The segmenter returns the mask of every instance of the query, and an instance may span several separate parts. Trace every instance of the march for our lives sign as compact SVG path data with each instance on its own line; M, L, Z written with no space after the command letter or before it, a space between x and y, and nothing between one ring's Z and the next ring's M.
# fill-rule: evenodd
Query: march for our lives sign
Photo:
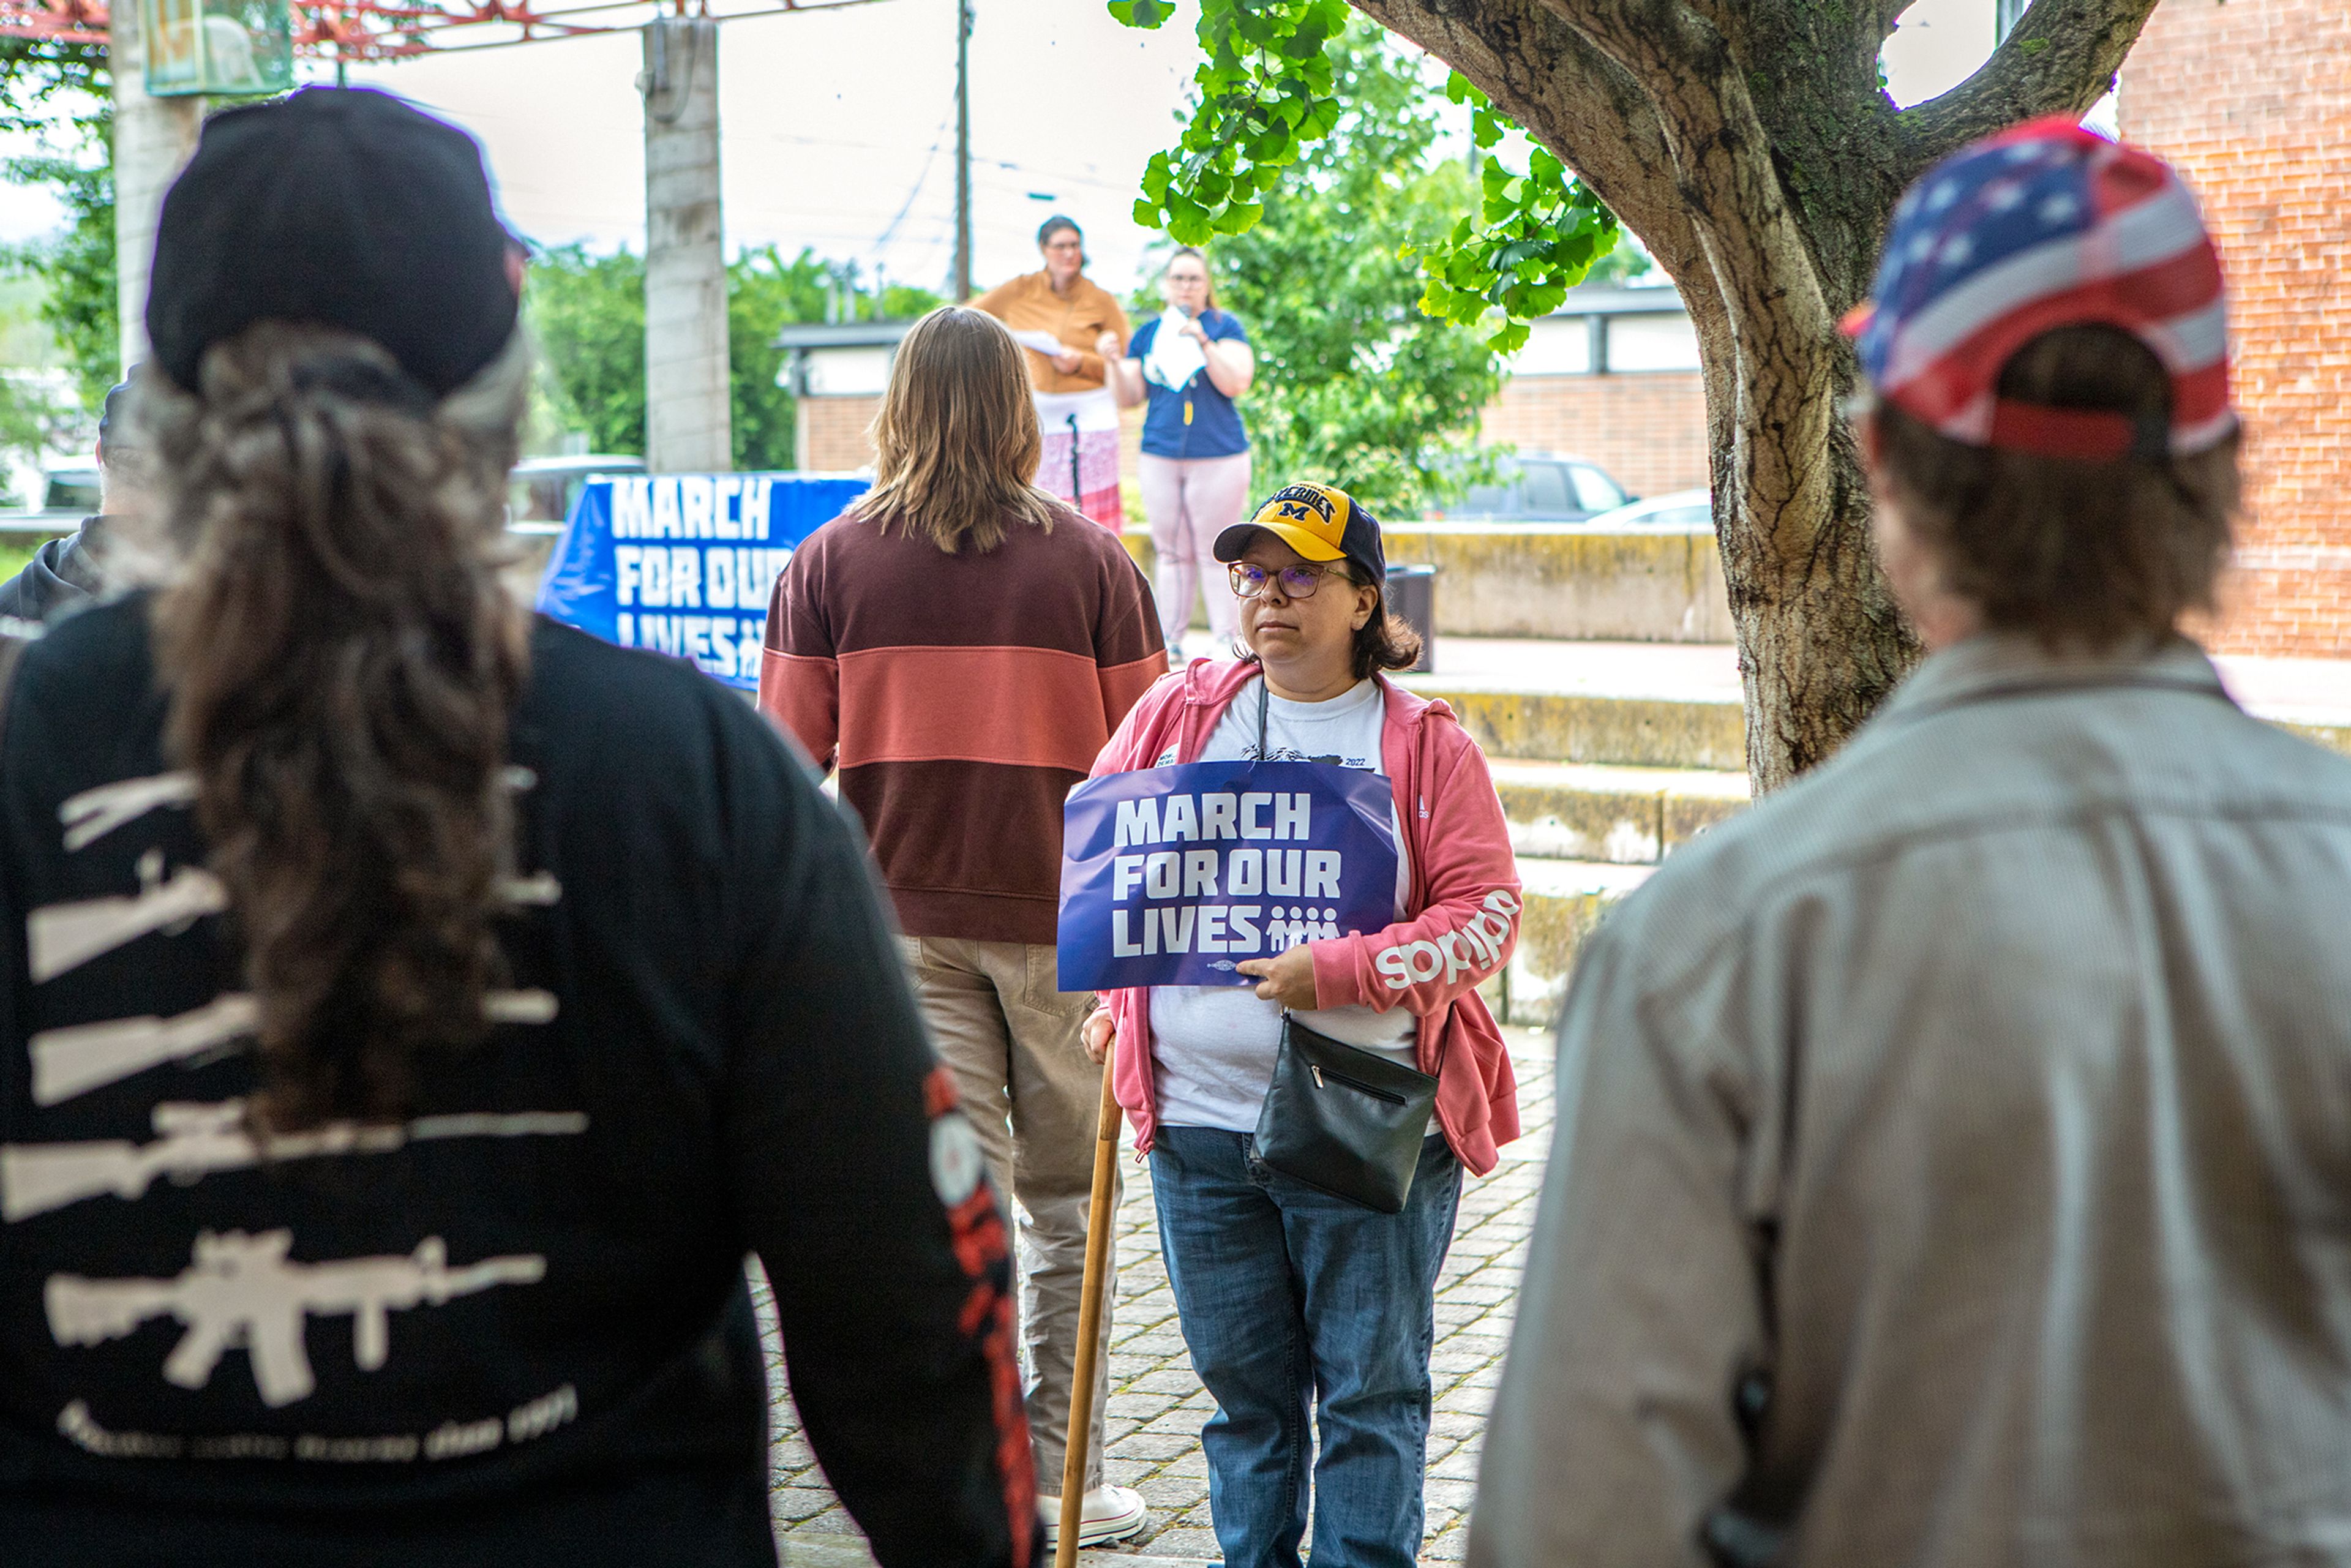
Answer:
M1324 763L1201 762L1109 775L1077 785L1066 801L1058 948L1059 981L1063 989L1255 984L1235 971L1242 960L1272 956L1300 943L1381 930L1394 922L1397 869L1389 782L1374 773Z
M756 689L770 590L794 549L867 490L865 477L748 473L739 474L596 476L584 483L542 578L538 608L559 620L620 645L643 647L690 659L705 673L735 687Z

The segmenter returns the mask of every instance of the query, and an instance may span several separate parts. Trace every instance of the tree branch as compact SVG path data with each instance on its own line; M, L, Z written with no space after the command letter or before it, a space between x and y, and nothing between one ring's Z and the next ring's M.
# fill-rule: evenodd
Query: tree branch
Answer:
M1824 363L1836 353L1833 320L1820 277L1781 178L1744 70L1729 40L1680 0L1544 0L1544 5L1628 71L1654 101L1679 177L1678 199L1687 206L1725 308L1736 355L1735 468L1740 504L1751 525L1775 540L1784 559L1797 559L1808 547L1804 525L1828 517L1829 465L1806 459L1825 446L1834 413L1822 391Z
M2116 75L2158 0L2035 0L2017 27L1974 75L1940 96L1900 112L1896 121L1911 179L1936 162L1978 138L2045 114L2085 114L2112 87Z
M1568 166L1643 242L1670 276L1695 283L1705 277L1706 263L1686 209L1677 198L1674 166L1654 104L1635 79L1584 37L1531 0L1353 0L1357 9L1462 72L1504 111Z

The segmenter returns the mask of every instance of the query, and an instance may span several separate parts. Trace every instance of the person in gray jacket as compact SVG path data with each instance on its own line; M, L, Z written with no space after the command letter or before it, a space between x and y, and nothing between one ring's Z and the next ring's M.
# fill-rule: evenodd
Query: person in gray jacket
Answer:
M2190 196L2159 160L2045 121L1964 151L1930 172L1898 210L1857 346L1873 399L1858 414L1886 574L1929 655L1837 757L1676 856L1593 936L1579 964L1560 1026L1560 1123L1510 1354L1485 1445L1468 1557L1473 1564L2189 1565L2351 1563L2351 764L2241 713L2178 620L2211 605L2238 487L2219 262Z
M126 517L138 515L147 502L141 456L123 444L121 413L127 381L110 389L104 399L94 453L99 472L99 513L84 518L73 534L45 542L17 575L0 584L0 617L28 624L43 623L90 603L104 594L112 560L120 543L117 531Z

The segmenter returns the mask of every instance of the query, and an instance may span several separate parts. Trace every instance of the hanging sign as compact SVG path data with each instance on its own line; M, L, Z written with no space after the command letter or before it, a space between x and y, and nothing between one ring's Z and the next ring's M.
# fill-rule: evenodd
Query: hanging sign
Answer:
M1102 776L1077 785L1065 802L1058 952L1059 982L1064 990L1169 985L1207 986L1256 983L1236 971L1239 961L1272 956L1300 943L1379 931L1395 921L1397 869L1389 782L1374 772L1325 764L1228 761L1165 767Z
M287 0L138 0L138 24L144 54L144 86L150 96L252 96L285 92L293 87L291 22Z
M866 492L871 481L856 476L751 473L706 475L597 476L583 484L542 576L537 607L549 616L623 646L643 647L689 659L709 675L739 689L757 689L770 591L795 547Z

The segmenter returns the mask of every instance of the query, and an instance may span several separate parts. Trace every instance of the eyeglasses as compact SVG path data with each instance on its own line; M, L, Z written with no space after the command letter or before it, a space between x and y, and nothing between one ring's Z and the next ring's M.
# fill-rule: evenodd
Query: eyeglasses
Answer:
M1270 582L1278 579L1280 594L1285 600L1297 601L1313 597L1324 577L1344 570L1343 566L1295 565L1272 572L1252 563L1234 563L1229 568L1230 585L1237 597L1246 600L1260 596Z

